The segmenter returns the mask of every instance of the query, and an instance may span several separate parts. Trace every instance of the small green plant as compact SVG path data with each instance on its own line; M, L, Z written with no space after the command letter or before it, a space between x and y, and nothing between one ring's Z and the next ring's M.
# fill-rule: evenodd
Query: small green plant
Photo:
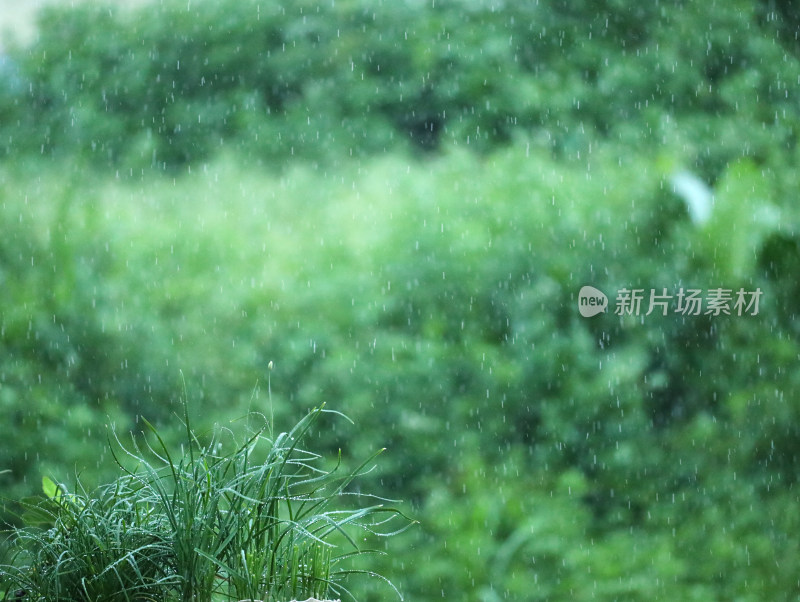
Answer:
M91 496L84 492L71 494L44 477L43 488L48 497L44 502L28 508L26 519L30 526L15 533L14 547L16 551L14 566L5 567L4 584L6 599L49 600L146 600L177 581L168 569L170 548L165 531L156 528L155 509L138 498L134 482L125 478L96 490ZM32 525L50 523L47 529Z
M319 407L312 410L289 431L272 437L272 423L268 419L228 453L223 453L222 434L232 432L220 429L203 445L189 424L188 408L184 411L185 439L181 456L175 459L156 429L145 420L150 435L125 446L112 428L109 443L123 473L116 481L89 493L78 483L75 494L47 478L43 479L44 500L26 504L25 527L13 530L11 562L2 568L2 591L6 600L56 601L175 601L258 600L276 602L313 597L322 599L351 593L342 584L348 576L360 573L386 579L377 574L350 566L351 558L375 551L358 547L353 530L385 537L403 530L411 524L398 509L384 505L386 499L346 492L349 483L368 469L380 450L352 471L341 471L341 454L332 469L320 467L322 457L298 446L322 414L341 414ZM398 517L406 523L399 529L387 533L384 525ZM341 509L332 507L334 501L348 499ZM350 502L359 499L369 499L366 507ZM259 457L259 446L268 447Z

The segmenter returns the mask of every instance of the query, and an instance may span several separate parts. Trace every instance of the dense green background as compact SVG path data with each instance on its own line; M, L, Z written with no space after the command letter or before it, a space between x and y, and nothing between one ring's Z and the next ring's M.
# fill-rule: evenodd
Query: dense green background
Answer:
M410 600L782 600L799 596L800 323L800 209L797 204L800 119L800 17L790 2L480 2L240 1L164 3L140 9L57 7L42 15L38 40L8 49L0 64L0 462L2 493L13 499L35 493L42 474L97 483L115 473L104 446L106 423L136 430L140 415L174 430L184 374L196 423L206 429L267 405L267 363L275 361L270 383L276 419L284 428L321 401L353 418L356 426L334 421L317 432L316 446L355 461L380 446L389 448L363 487L403 499L421 525L386 543L391 554L372 566L390 577ZM758 316L579 316L576 292L591 283L611 295L622 287L763 290ZM708 223L694 224L670 179L686 169L712 185L716 201ZM390 589L370 581L354 585L363 600L388 600Z

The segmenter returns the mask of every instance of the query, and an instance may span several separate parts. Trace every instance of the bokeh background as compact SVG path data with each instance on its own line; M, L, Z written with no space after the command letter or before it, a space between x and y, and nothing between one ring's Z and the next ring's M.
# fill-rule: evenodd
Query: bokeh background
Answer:
M117 474L106 444L107 425L137 432L143 415L178 442L183 379L197 430L226 424L268 403L267 378L277 426L285 428L321 401L355 422L328 421L314 432L314 449L355 463L377 448L388 448L360 487L398 500L421 524L383 543L389 553L367 565L390 578L409 600L787 600L799 597L800 308L800 181L800 14L792 1L701 2L412 0L164 1L131 5L52 3L42 12L18 14L18 3L4 2L0 89L0 471L4 520L14 523L15 500L39 493L42 476L97 485ZM617 314L613 310L616 290L761 289L757 315ZM578 290L589 283L610 295L610 311L588 319L578 313ZM393 592L377 579L350 583L361 600L392 600ZM710 202L707 220L693 212Z

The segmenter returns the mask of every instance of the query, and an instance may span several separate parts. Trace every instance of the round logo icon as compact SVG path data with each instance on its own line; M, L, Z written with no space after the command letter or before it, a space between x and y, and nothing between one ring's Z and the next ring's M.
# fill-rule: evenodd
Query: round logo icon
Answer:
M592 286L586 285L581 288L578 295L578 306L580 313L583 317L591 317L601 313L605 312L608 306L608 298L602 291Z

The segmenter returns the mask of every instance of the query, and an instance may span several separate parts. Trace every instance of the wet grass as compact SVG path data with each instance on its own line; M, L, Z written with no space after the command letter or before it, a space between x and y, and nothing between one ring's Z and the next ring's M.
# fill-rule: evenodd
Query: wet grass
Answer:
M229 429L218 429L204 445L190 426L188 408L184 412L185 439L180 457L172 454L154 426L144 420L149 436L134 439L126 446L112 429L108 440L123 474L114 482L87 493L78 482L75 493L44 478L45 497L36 503L26 502L25 527L13 530L11 561L3 567L1 591L6 600L65 601L176 601L259 600L277 602L313 597L321 599L349 595L344 581L356 574L384 577L353 567L352 559L375 551L363 549L356 542L356 533L388 536L410 525L400 511L375 496L348 492L348 485L372 466L379 450L354 470L341 471L341 454L330 468L323 468L323 457L299 447L322 414L342 415L320 406L312 410L290 430L273 436L271 420L262 417L263 427L248 432L244 440L225 454L223 439L235 438ZM387 524L398 518L404 523L399 530L389 531Z

